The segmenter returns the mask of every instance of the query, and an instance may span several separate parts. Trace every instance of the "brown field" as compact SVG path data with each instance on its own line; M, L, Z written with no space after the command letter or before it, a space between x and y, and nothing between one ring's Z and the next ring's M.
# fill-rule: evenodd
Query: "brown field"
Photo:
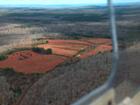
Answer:
M84 41L78 40L48 40L50 44L75 44L88 46L92 44L89 43Z
M93 44L111 44L112 43L110 39L104 38L95 38L93 39L94 38L85 40L86 41Z
M65 44L60 45L59 43L59 45L55 45L47 44L48 48L50 47L51 48L58 48L63 49L74 50L79 51L85 48L87 48L87 46L79 45L71 45L73 44L69 45L71 44L67 45L63 45ZM44 45L39 45L42 46ZM44 46L45 48L45 45Z
M107 51L111 51L112 50L112 46L106 45L101 45L99 46L95 49L94 50L90 50L89 52L82 54L79 56L81 59L86 58L90 56L95 55L99 53L102 53Z
M60 55L68 57L72 57L78 53L79 52L71 49L67 49L66 47L64 48L59 48L48 45L44 45L46 44L42 45L39 45L38 47L46 49L51 48L53 52L53 54Z
M42 73L47 72L55 68L55 67L69 59L71 59L75 57L77 57L81 59L98 54L99 52L101 53L112 50L112 46L108 44L111 44L111 40L109 39L104 39L98 38L98 39L72 40L48 40L48 43L46 44L40 44L36 46L39 48L43 48L47 50L48 48L52 49L52 54L47 55L45 54L36 53L30 50L20 51L14 53L8 56L8 59L1 61L0 62L0 68L4 69L5 68L12 68L18 72L27 73ZM94 45L94 50L93 48Z
M0 62L0 68L4 68L9 67L14 69L18 72L27 73L38 73L47 72L53 69L59 64L65 61L66 59L66 57L59 56L55 55L43 55L36 53L35 53L31 51L24 51L20 52L17 52L11 55L9 55L8 59L5 60Z

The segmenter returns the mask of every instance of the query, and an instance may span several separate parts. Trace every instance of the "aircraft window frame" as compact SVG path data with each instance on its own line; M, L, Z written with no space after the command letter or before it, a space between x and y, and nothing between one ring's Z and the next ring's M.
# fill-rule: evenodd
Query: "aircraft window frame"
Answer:
M119 58L119 54L118 41L117 30L116 26L116 22L115 9L113 4L113 0L107 0L108 6L110 17L110 30L112 37L112 44L113 48L112 59L112 67L111 74L106 82L100 87L94 90L85 96L83 97L79 100L73 104L71 105L91 105L91 104L94 100L97 97L101 95L113 87L113 83L115 80L115 79L117 72L118 69L117 69Z

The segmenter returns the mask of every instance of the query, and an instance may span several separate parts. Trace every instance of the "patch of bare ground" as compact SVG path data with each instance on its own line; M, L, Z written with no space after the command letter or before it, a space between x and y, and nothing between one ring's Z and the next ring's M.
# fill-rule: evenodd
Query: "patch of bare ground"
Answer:
M106 54L101 54L87 58L76 63L65 66L66 65L57 68L53 71L48 73L41 78L31 87L23 98L17 105L68 105L73 102L80 98L82 96L86 94L92 90L98 87L106 81L109 74L110 74L111 64L111 58L110 53L104 53Z

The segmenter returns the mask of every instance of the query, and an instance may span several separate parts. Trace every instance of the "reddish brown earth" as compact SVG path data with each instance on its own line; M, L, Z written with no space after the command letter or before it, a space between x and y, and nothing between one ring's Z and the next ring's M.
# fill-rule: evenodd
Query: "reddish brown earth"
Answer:
M41 45L38 46L38 47L46 49L51 48L53 53L53 54L60 55L67 57L72 57L77 54L78 51L66 48L63 48L55 47L45 44Z
M13 54L8 56L8 59L5 60L0 62L0 68L5 68L9 67L10 69L10 67L14 69L18 72L29 73L38 73L47 72L53 69L59 64L65 61L68 58L64 57L55 55L43 55L30 51L23 51L21 52L17 52Z
M45 47L48 48L58 48L65 49L72 50L81 51L79 50L84 49L88 47L88 46L83 45L71 44L55 44L57 45L53 44L43 44L45 45L40 45L37 47L41 47L41 46L45 48Z
M95 55L99 53L102 53L107 51L111 51L112 50L112 46L108 45L101 45L97 47L95 48L97 49L94 49L86 53L80 55L79 57L82 59L86 58L90 56Z
M110 39L96 38L92 39L88 39L74 40L48 40L48 42L47 44L43 44L36 46L38 47L46 49L51 48L53 53L54 54L49 55L45 55L33 52L34 51L27 50L29 51L24 51L16 52L8 56L8 59L4 60L5 61L0 61L0 68L12 68L16 70L17 72L28 73L42 73L47 72L53 69L58 65L68 59L73 57L77 56L82 59L94 55L98 54L100 52L110 51L112 50L111 41ZM95 49L91 48L93 46L95 46ZM83 51L84 49L84 53ZM90 51L89 49L90 48Z
M53 52L53 54L62 55L68 57L72 57L76 55L79 51L88 47L92 45L91 43L85 41L75 40L48 40L49 43L48 44L38 45L38 47L46 49L51 48Z
M113 42L109 39L105 38L95 38L91 39L88 39L84 40L92 44L100 44L98 45L103 44L104 44L108 45L106 44L111 45L112 43Z
M97 46L96 47L96 48L85 53L77 55L79 56L79 58L83 59L81 58L86 58L90 56L98 54L99 52L104 53L102 52L111 51L112 49L111 43L112 45L112 43L110 39L100 38L95 38L93 39L74 40L48 40L49 43L47 44L37 46L45 49L52 48L54 54L63 55L63 56L72 57L77 54L78 54L79 51L83 49L85 49L93 45Z
M62 45L66 44L79 45L83 45L87 46L91 45L91 44L85 41L79 40L49 40L47 41L51 44L56 44L54 45L58 44L56 45L60 44L64 44Z

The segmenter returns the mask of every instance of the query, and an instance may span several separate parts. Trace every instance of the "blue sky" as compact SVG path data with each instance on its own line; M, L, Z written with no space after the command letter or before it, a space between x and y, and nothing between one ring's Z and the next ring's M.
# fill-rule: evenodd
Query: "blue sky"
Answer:
M28 4L32 5L30 4L34 5L38 4L41 5L39 4L48 5L55 5L70 4L105 4L106 2L106 0L0 0L0 5L4 5L9 4L13 5L24 4ZM133 2L140 2L140 0L114 0L114 3L125 3L130 2L128 3Z

